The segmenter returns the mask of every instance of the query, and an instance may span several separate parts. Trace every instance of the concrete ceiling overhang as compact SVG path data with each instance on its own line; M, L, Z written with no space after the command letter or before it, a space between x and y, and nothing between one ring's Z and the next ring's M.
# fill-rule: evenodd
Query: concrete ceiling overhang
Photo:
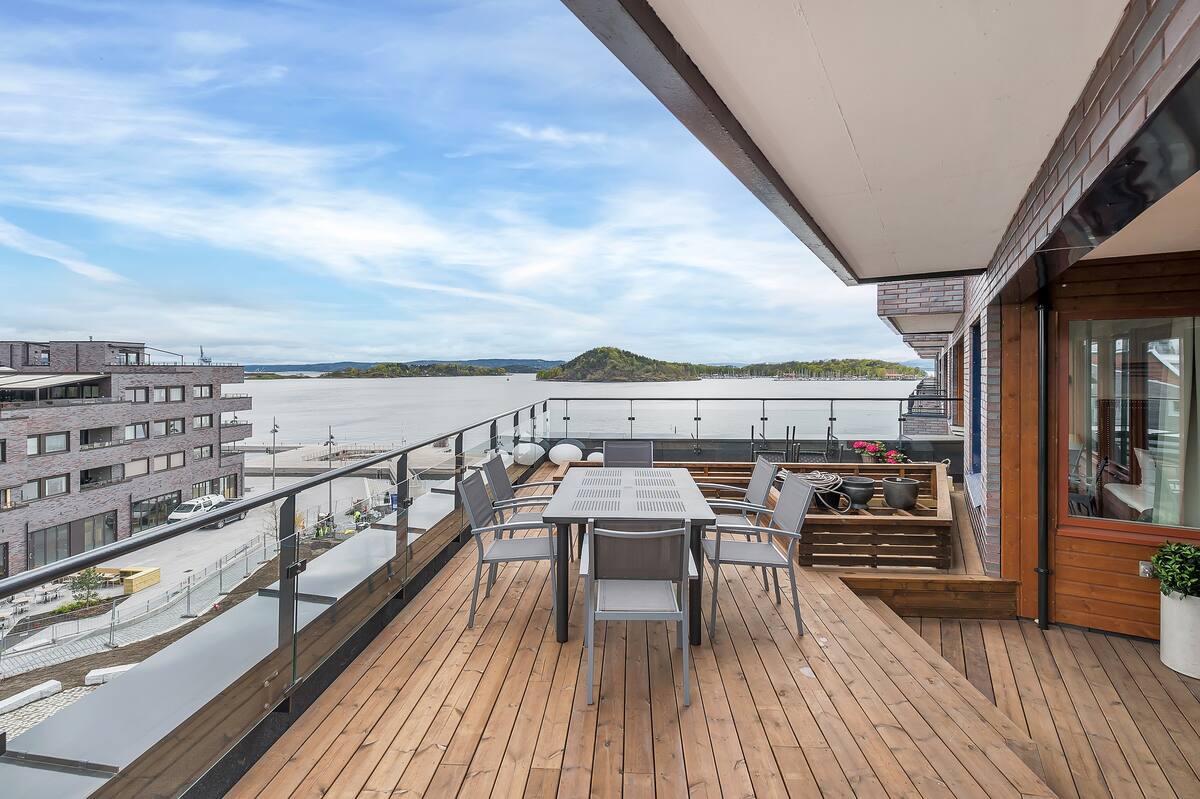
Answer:
M960 311L959 313L920 313L891 315L887 318L900 334L946 333L952 332L956 327L962 315Z
M705 145L834 272L848 283L979 272L987 267L1005 230L1119 21L1127 0L982 0L961 3L927 0L896 2L857 0L563 0Z

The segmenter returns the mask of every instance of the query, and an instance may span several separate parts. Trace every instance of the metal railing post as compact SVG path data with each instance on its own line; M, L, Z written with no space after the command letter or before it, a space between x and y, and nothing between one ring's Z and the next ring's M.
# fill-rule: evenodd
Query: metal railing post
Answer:
M514 413L512 418L513 430L513 444L514 450L518 443L520 443L521 436L520 425L520 411Z
M296 613L296 579L299 572L295 569L298 559L298 543L295 531L295 495L291 495L281 504L279 514L279 575L278 646L282 649L294 645Z
M628 418L630 431L630 438L634 438L634 422L635 418L634 411L634 399L629 399L629 414Z
M184 618L192 618L195 616L192 612L191 600L192 580L192 575L189 573L186 589L185 588L186 596L186 604Z
M898 405L898 431L897 444L899 447L903 440L904 432L905 412L904 414L905 400L901 400Z
M564 438L569 437L569 423L570 419L569 412L569 400L564 400L564 413L563 417L564 425Z
M765 432L765 424L768 418L766 412L766 400L761 400L761 415L760 419L761 427L761 436L765 441L766 437Z
M224 561L225 557L223 554L219 559L217 566L219 586L219 595L225 593L223 583Z
M115 647L115 633L117 606L116 602L114 599L110 611L110 616L109 633L108 646L111 648Z
M459 490L459 486L462 480L465 466L464 449L464 433L460 432L454 437L454 507L456 510L461 508L461 498Z
M700 424L701 420L700 409L700 401L698 398L695 402L695 412L693 420L695 424L695 437L698 445L700 437Z
M496 419L493 419L490 424L489 428L490 444L490 449L494 452L499 451L499 444L498 423Z
M408 465L408 453L404 453L397 460L395 470L397 481L396 489L397 501L396 534L396 551L403 557L403 571L402 578L403 584L407 585L409 577L408 509L411 504Z

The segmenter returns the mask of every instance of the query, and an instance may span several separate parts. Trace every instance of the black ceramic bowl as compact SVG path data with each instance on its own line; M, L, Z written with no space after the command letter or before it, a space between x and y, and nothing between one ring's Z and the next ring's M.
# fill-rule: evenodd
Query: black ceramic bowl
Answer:
M875 493L876 482L873 478L858 476L844 476L842 480L840 490L850 498L852 508L865 508Z

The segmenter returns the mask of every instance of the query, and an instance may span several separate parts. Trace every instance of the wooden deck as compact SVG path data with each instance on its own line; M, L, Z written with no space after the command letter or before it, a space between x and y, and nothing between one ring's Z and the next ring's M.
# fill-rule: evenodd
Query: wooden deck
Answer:
M465 628L475 552L464 548L401 613L233 789L233 797L434 795L438 796L850 796L891 797L1052 796L1041 776L1043 753L1021 726L1000 712L971 682L900 619L879 614L835 576L804 568L799 587L809 634L798 639L787 603L777 608L755 574L731 568L723 571L717 637L694 649L693 704L683 708L678 654L666 624L614 623L598 629L597 703L588 707L580 675L586 675L578 581L572 580L571 642L555 643L546 563L505 566L472 631Z
M881 604L872 607L899 628L904 622L949 662L1038 743L1049 785L1062 797L1200 797L1200 682L1175 674L1160 664L1157 646L1150 642L1057 626L1043 632L1030 621L963 620L908 618L899 623Z

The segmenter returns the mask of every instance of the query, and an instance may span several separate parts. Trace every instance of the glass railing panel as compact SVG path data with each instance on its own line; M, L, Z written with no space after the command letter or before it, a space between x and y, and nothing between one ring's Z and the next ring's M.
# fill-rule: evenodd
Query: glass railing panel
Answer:
M677 400L635 400L631 402L631 416L635 417L632 424L633 438L667 440L696 438L698 424L694 419L697 415L695 401L683 399Z
M8 738L10 752L119 772L113 785L126 785L130 795L172 794L193 781L228 748L230 740L210 734L213 727L238 731L251 728L285 697L290 685L290 653L279 648L279 600L257 592L277 577L276 540L264 529L265 508L217 528L200 529L102 563L73 576L26 592L28 612L5 635L0 674L6 679L37 672L39 678L58 679L67 688L55 702L70 702L48 718ZM130 671L86 694L78 691L81 670L112 665L114 647ZM18 796L27 768L0 776L3 796ZM64 784L61 795L39 780L37 796L73 795ZM71 612L48 616L52 609L80 605Z

